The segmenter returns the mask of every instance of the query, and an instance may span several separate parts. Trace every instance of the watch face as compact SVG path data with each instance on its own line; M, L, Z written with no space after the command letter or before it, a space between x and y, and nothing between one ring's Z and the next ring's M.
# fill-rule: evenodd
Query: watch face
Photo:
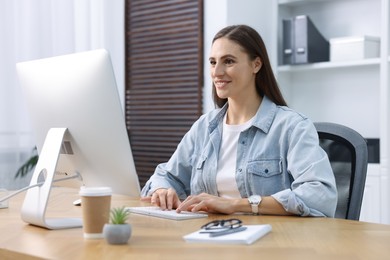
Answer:
M254 204L259 204L261 200L261 196L257 195L253 195L249 197L250 202Z

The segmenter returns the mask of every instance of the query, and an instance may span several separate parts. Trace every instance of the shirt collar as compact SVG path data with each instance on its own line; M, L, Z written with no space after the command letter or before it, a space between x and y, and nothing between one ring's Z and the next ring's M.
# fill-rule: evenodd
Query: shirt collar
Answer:
M267 96L264 96L262 100L262 101L253 121L252 126L254 126L258 128L264 132L264 133L268 133L276 114L277 108L276 104L270 100ZM226 112L228 107L228 103L226 103L209 123L209 131L210 133L216 129L219 124L223 121L223 118Z
M264 96L262 100L261 104L255 116L255 118L253 122L253 126L257 127L265 133L268 133L274 119L276 115L277 107L277 105L273 102L266 96Z

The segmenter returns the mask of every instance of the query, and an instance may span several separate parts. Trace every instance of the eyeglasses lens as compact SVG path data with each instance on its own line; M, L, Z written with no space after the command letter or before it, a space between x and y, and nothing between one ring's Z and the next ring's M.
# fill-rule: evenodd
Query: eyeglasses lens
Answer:
M242 221L238 219L228 219L224 220L216 220L208 223L202 226L202 229L210 230L221 229L226 229L237 228L241 226Z

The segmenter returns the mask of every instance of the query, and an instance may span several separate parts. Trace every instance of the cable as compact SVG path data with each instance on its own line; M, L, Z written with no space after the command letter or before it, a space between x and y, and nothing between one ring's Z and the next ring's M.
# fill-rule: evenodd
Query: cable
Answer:
M16 191L2 198L0 198L0 203L9 199L22 192L31 188L38 187L36 186L41 186L46 182L44 181L42 182L40 182L33 185L27 186ZM62 181L76 178L80 178L81 180L81 176L80 173L76 172L76 174L72 176L62 178L58 179L52 181L53 183Z

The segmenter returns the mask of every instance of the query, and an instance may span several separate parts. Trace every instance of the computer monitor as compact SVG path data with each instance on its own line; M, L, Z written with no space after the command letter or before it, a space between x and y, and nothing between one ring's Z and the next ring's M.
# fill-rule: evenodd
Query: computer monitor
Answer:
M36 184L42 175L46 175L45 184L28 190L22 210L22 216L27 223L35 222L46 209L46 204L55 175L67 175L79 173L85 186L109 186L114 193L136 197L140 196L140 186L134 163L123 112L121 106L109 53L102 49L42 59L17 63L17 71L21 87L25 95L39 155L39 160L31 181L31 185ZM31 209L35 201L41 201L42 206L37 209ZM42 223L31 223L49 228L51 223ZM63 224L53 223L53 229Z

